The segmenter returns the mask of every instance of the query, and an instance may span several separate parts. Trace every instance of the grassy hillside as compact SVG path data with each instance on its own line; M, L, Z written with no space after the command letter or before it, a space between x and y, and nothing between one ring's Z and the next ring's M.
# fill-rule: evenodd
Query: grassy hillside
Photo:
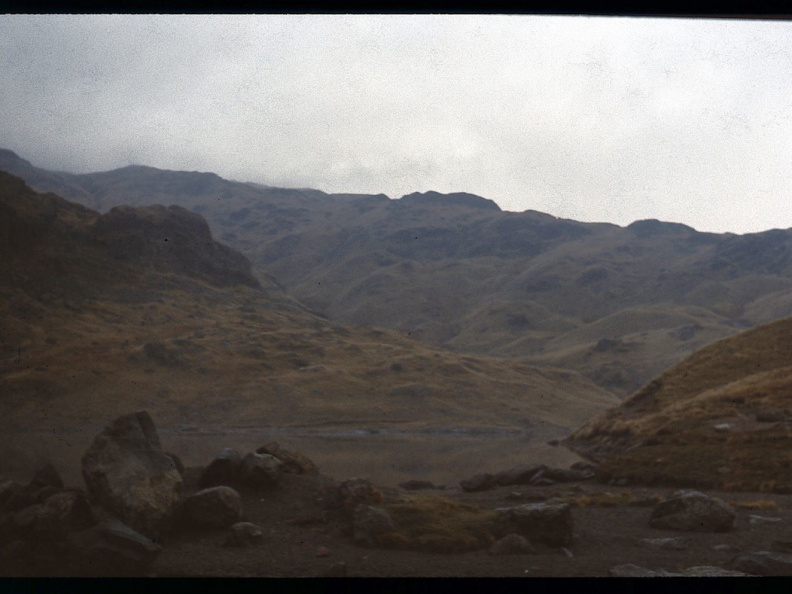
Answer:
M0 447L8 464L23 458L26 448L41 430L62 437L101 426L117 414L147 408L162 427L298 427L331 425L353 427L526 427L540 425L569 429L617 402L614 396L575 373L489 357L459 355L431 347L393 330L348 327L319 318L281 292L278 286L245 275L245 258L205 237L196 243L176 231L200 224L191 213L154 208L122 210L102 215L53 196L35 194L18 179L0 173L0 250ZM164 249L164 237L180 245ZM228 261L238 267L235 275L228 274Z
M792 485L792 329L792 317L755 328L714 343L690 356L646 385L618 407L605 412L573 433L566 444L576 451L603 462L599 470L604 478L625 478L639 482L694 484L740 489L756 488L771 489Z

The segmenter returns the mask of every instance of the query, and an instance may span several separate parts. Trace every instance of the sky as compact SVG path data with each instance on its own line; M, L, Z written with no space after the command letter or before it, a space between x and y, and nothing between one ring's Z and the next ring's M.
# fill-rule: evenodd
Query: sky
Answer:
M536 210L563 218L623 225L650 218L687 224L701 231L745 233L792 226L792 21L505 15L0 15L0 144L42 168L79 173L102 171L137 164L172 170L212 171L224 178L287 187L309 187L331 192L384 193L394 198L417 191L469 192L494 200L504 211Z

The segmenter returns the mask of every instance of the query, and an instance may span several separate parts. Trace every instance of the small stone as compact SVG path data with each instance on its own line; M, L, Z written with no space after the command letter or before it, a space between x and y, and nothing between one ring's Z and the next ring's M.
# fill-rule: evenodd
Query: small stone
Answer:
M490 555L502 555L519 554L532 553L534 549L526 538L518 534L512 533L496 541L489 550Z
M639 542L645 546L667 550L685 550L689 548L690 544L689 539L675 537L669 538L655 538L643 539Z
M773 524L782 522L782 519L778 517L769 517L757 515L749 515L749 523L752 525Z
M230 527L223 545L229 547L248 547L260 543L263 539L263 531L261 527L251 522L237 522Z
M730 430L731 426L729 423L721 423L713 426L713 429L717 432L726 432Z

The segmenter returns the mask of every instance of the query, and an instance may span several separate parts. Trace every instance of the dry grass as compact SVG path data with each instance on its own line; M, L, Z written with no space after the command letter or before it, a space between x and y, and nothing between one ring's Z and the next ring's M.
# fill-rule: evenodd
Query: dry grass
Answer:
M764 500L753 500L751 501L733 501L729 503L732 507L751 510L777 510L778 508L776 501Z
M391 515L396 525L396 531L379 536L377 544L381 546L430 552L455 553L478 549L488 546L495 541L496 525L494 512L433 495L412 496L408 502L387 504L383 506Z
M599 507L622 507L643 504L646 500L637 498L633 493L627 492L616 493L605 492L601 493L589 493L570 495L562 495L553 499L569 504L574 507L582 508ZM660 495L655 495L651 498L658 502L661 500Z

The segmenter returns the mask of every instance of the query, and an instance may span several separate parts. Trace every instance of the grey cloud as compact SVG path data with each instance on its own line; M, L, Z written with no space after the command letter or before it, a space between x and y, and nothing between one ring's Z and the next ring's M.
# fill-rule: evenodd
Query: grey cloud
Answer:
M45 167L76 171L94 171L137 163L172 169L210 170L228 178L345 192L382 192L395 197L417 190L468 191L484 195L510 210L538 209L557 216L625 224L644 217L683 222L703 230L746 232L792 225L792 211L784 205L792 187L789 161L792 133L792 27L784 22L508 16L140 16L0 16L0 111L13 115L0 122L0 144Z

